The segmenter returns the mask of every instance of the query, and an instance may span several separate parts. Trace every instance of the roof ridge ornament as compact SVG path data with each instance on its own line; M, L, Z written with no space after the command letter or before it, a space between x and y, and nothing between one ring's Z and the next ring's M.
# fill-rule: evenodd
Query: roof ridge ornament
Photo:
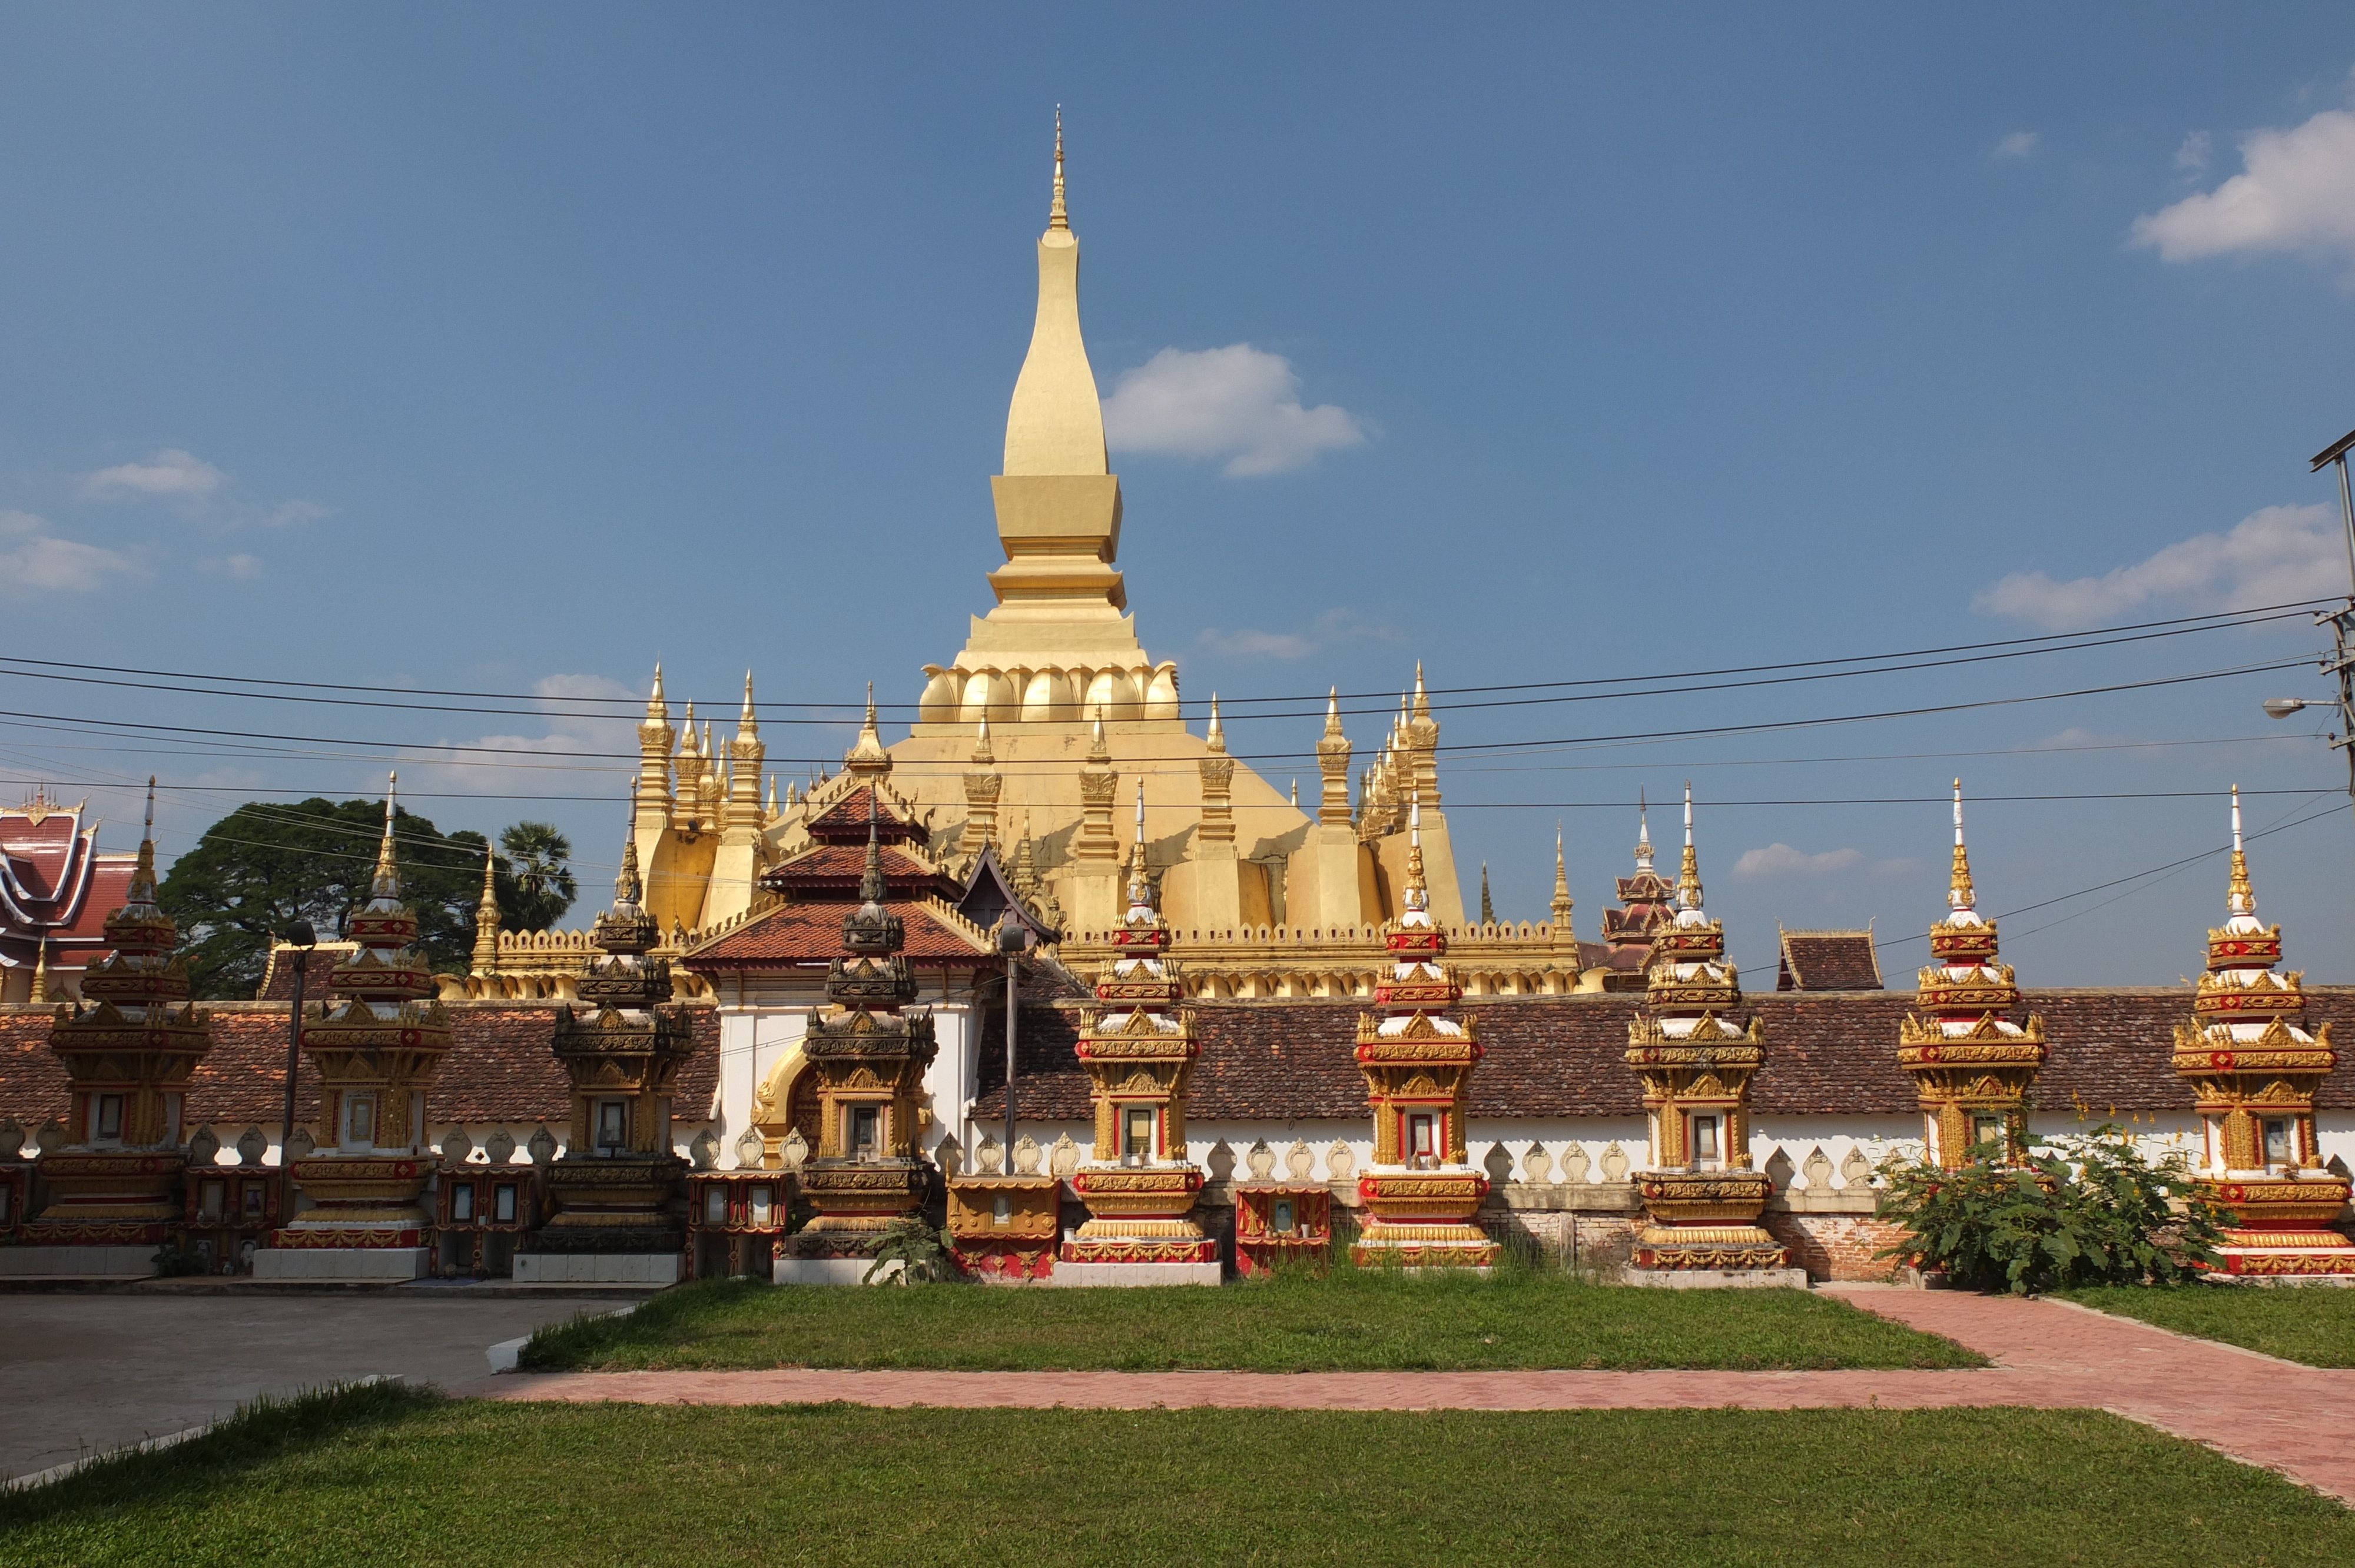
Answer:
M1061 106L1058 103L1055 113L1054 166L1050 219L1050 230L1070 230L1066 201L1065 163Z
M2232 916L2254 917L2255 903L2244 851L2242 815L2236 782L2232 786L2231 803L2232 846L2230 880L2228 887L2228 910Z
M1974 890L1965 840L1963 799L1961 782L1958 777L1954 782L1953 820L1954 840L1948 900L1950 909L1958 913L1974 909Z

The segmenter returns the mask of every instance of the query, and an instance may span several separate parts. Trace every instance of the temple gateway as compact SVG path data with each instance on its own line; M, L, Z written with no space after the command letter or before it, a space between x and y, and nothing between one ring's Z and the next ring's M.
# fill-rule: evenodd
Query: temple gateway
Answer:
M1015 383L993 499L1002 559L957 651L905 676L918 717L888 742L874 704L838 771L805 788L769 782L751 682L725 741L652 681L614 899L589 931L502 933L489 878L468 973L426 972L389 821L369 898L345 941L311 959L299 1022L286 948L251 1001L191 1003L171 921L155 905L152 836L135 857L102 857L79 813L39 798L0 821L0 1274L78 1277L149 1273L161 1255L275 1277L858 1278L871 1239L906 1219L943 1224L972 1276L1008 1283L1197 1282L1341 1254L1412 1267L1485 1267L1504 1245L1540 1245L1661 1283L1881 1277L1891 1232L1873 1219L1875 1166L1900 1152L1956 1164L2115 1118L2156 1153L2182 1153L2232 1214L2224 1270L2275 1280L2355 1277L2346 1226L2355 1086L2337 1072L2331 1029L2355 1015L2355 989L2305 987L2264 924L2237 827L2224 907L2196 988L2024 988L1977 906L1956 785L1949 894L1913 991L1886 989L1870 931L1783 931L1776 989L1745 992L1704 900L1708 803L1685 800L1677 876L1663 875L1639 816L1633 869L1582 942L1559 844L1549 921L1468 920L1448 830L1436 712L1420 668L1401 671L1401 706L1381 747L1361 763L1329 705L1305 804L1228 752L1216 703L1181 703L1178 666L1146 651L1117 562L1124 511L1079 318L1078 259L1059 142L1031 343ZM293 1137L281 1136L290 1027L300 1054Z

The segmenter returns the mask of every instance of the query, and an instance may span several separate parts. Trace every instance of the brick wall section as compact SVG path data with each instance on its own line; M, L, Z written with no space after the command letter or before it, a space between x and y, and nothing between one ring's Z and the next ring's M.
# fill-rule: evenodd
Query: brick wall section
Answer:
M1874 1255L1882 1248L1895 1245L1904 1234L1898 1225L1862 1215L1770 1213L1764 1218L1765 1228L1790 1250L1793 1265L1806 1268L1812 1279L1858 1282L1891 1279L1896 1266L1892 1260Z

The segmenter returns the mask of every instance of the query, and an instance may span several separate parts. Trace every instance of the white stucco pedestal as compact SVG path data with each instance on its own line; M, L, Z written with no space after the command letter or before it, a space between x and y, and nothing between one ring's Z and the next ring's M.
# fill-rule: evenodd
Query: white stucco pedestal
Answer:
M152 1245L119 1246L101 1245L36 1245L0 1247L0 1277L137 1278L155 1275L156 1246Z
M512 1278L517 1283L588 1283L642 1284L663 1287L679 1282L682 1258L679 1254L518 1253L512 1259Z
M869 1282L865 1278L873 1260L859 1258L780 1258L773 1263L773 1283L783 1285L856 1286ZM872 1283L886 1283L903 1267L896 1258L886 1265Z
M256 1251L252 1278L259 1280L302 1281L405 1281L430 1277L432 1250L421 1248L270 1248Z
M1061 1261L1056 1262L1050 1282L1053 1286L1086 1287L1105 1287L1199 1286L1219 1287L1222 1282L1222 1266L1215 1260L1197 1263L1084 1263Z
M1623 1271L1623 1284L1672 1289L1709 1288L1779 1287L1805 1290L1810 1287L1806 1269L1795 1268L1746 1270L1668 1269L1641 1269L1630 1266Z

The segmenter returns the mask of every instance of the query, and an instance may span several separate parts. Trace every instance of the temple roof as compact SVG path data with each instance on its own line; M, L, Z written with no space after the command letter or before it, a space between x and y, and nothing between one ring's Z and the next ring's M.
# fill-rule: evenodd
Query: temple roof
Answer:
M107 915L124 903L136 860L133 854L101 854L95 848L95 826L83 824L81 806L59 807L38 799L22 807L0 809L0 964L34 964L42 937L52 942L51 963L78 968L96 959L105 948L104 925Z
M892 794L860 784L807 823L805 832L815 842L854 846L862 852L868 837L870 800L874 802L876 837L886 846L911 842L921 847L928 842L928 832L898 810Z
M1869 930L1782 931L1777 991L1879 991L1884 988L1872 933Z
M760 916L687 953L679 965L692 970L827 968L843 951L845 901L788 905ZM940 901L893 898L885 902L885 910L903 922L906 935L904 955L911 968L975 967L993 964L997 960L985 935L971 933L950 907Z

